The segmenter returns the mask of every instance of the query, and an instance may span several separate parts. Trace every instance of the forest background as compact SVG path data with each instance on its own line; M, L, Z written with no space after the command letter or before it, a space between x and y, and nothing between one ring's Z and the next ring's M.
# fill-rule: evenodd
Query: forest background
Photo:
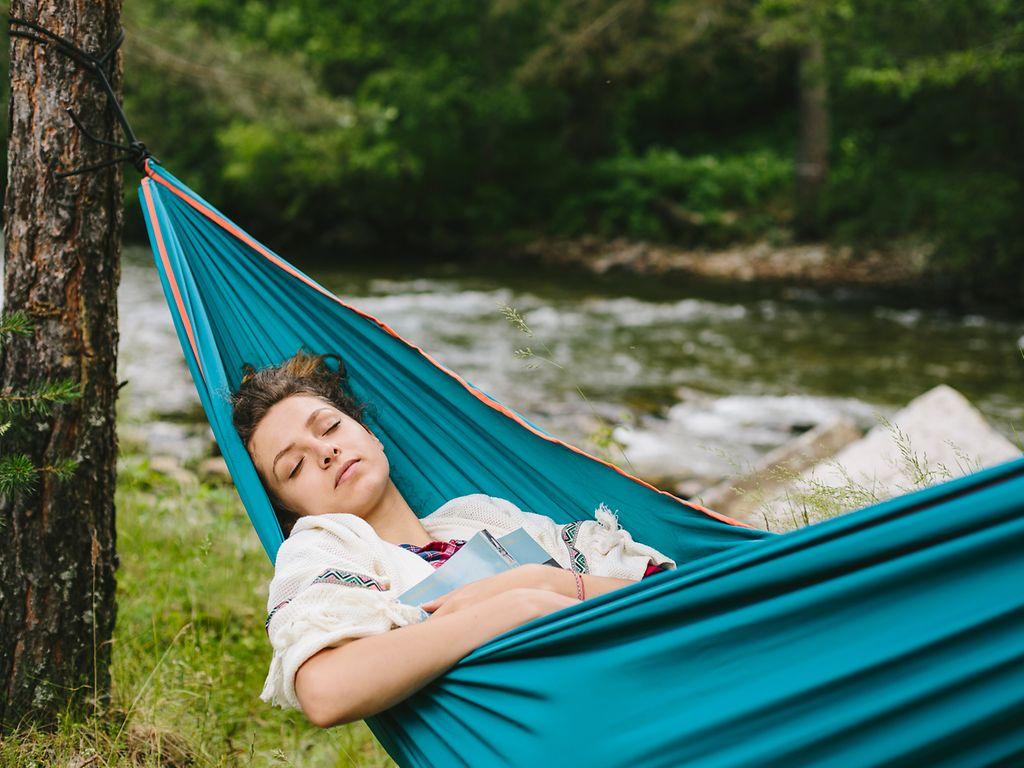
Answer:
M129 0L125 4L126 110L137 132L161 161L259 236L295 256L304 252L409 256L510 255L537 238L622 237L701 249L763 240L778 246L803 239L927 255L921 288L956 301L1019 304L1024 280L1024 5L1008 0L553 0L343 1ZM130 215L128 238L144 241L141 217ZM800 181L808 149L822 168ZM126 204L135 208L136 178L126 173Z

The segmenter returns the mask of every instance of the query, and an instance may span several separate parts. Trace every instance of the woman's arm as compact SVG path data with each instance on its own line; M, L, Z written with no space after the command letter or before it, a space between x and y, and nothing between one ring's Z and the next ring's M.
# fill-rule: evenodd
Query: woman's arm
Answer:
M507 591L445 615L433 616L419 623L393 629L381 634L345 641L343 645L324 649L311 657L299 667L295 680L295 692L308 719L317 726L325 728L369 717L408 697L442 674L475 648L508 630L551 612L576 603L575 593L570 597L548 589L520 588Z

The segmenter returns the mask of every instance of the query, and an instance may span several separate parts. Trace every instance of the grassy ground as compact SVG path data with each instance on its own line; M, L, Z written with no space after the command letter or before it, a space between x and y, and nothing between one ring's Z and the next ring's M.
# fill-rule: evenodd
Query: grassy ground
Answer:
M266 586L273 571L233 489L168 477L152 470L144 456L130 455L120 459L117 507L118 545L121 561L118 577L118 617L114 642L112 703L108 712L78 724L65 719L54 732L22 731L0 740L0 767L123 768L129 766L280 766L325 767L394 765L363 723L322 731L308 724L299 712L276 709L258 699L272 653L264 629Z

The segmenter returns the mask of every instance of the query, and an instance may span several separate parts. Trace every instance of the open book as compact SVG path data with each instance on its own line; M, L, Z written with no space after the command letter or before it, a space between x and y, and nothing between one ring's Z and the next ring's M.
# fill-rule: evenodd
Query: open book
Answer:
M458 587L528 563L538 563L561 567L523 528L519 528L497 539L485 529L477 533L441 566L413 587L398 596L399 602L416 606L447 593Z

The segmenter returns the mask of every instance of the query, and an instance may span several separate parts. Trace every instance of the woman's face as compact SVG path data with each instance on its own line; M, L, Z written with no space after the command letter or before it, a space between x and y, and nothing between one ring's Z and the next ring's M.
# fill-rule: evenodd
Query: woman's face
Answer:
M283 399L270 408L253 433L248 448L259 473L284 505L299 515L306 515L344 512L364 517L382 500L388 484L390 467L378 439L358 422L324 400L312 395L293 395Z

